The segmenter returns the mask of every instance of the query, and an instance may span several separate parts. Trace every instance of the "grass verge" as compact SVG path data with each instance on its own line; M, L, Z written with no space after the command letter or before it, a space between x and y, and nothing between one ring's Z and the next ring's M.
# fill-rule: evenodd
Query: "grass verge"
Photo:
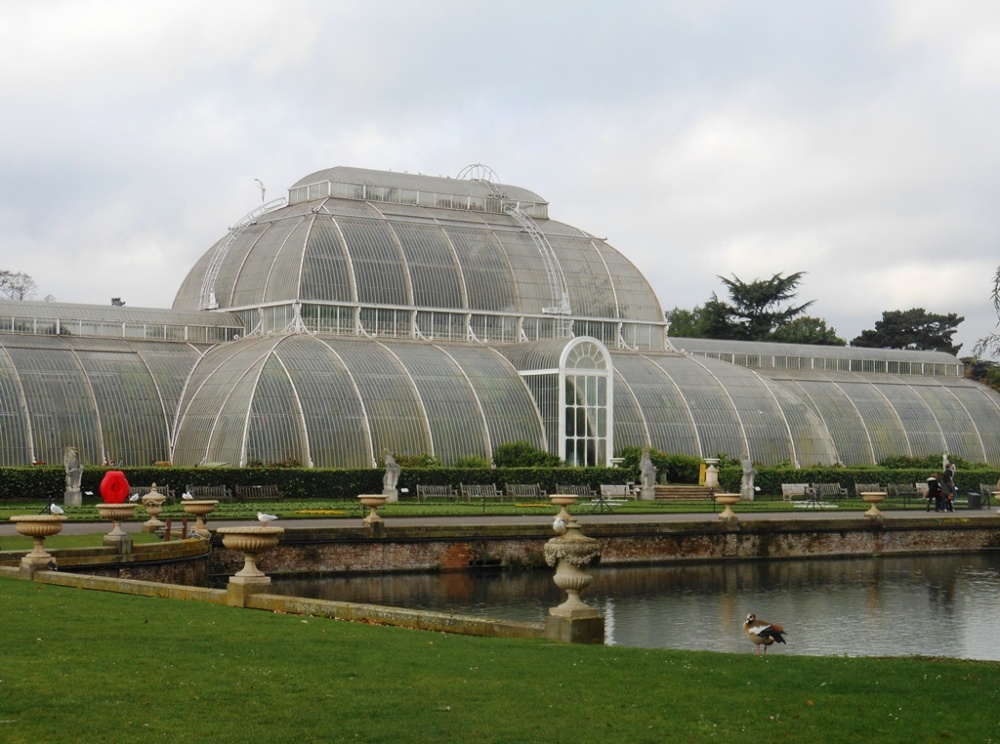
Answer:
M746 742L857 742L996 741L1000 735L1000 717L994 703L1000 690L1000 664L923 658L799 657L783 652L760 656L605 647L555 645L541 641L493 640L387 628L187 602L116 595L0 579L2 669L0 673L0 740L9 743L105 741L347 742L647 742L716 740Z
M259 510L274 514L285 519L315 519L359 518L368 514L355 503L317 499L308 501L244 502L221 503L208 517L210 521L225 520L254 520ZM391 517L422 516L474 516L486 514L494 516L524 516L556 511L547 500L538 502L507 502L487 504L485 508L480 504L398 502L380 507L379 514ZM722 509L708 500L632 501L614 505L614 513L625 514L717 513ZM798 510L793 503L782 501L779 497L741 503L735 507L738 513L786 513ZM36 514L46 505L42 502L13 502L0 506L0 522L15 514ZM82 506L66 508L66 514L70 521L103 521L93 501ZM837 502L829 514L868 510L869 505L857 498ZM165 506L159 517L163 520L170 518L177 522L186 516L180 503ZM594 505L582 503L569 508L571 513L581 515L596 513ZM137 519L144 520L148 517L141 508L136 511ZM924 510L922 503L908 505L909 510ZM884 510L899 510L903 505L879 506Z
M44 544L45 550L60 549L94 548L103 546L103 538L106 533L96 532L82 535L57 535L46 538ZM31 538L20 535L0 536L0 550L11 551L32 550L33 542ZM135 545L163 542L154 533L129 533Z

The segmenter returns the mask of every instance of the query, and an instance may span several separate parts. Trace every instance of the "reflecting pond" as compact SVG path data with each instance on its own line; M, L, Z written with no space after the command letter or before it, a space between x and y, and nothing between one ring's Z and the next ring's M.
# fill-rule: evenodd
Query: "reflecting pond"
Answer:
M969 555L764 561L630 567L598 567L592 570L595 581L581 596L605 615L607 644L638 647L750 652L752 648L740 626L748 611L786 627L788 644L771 652L813 655L925 655L1000 661L1000 552ZM367 575L356 575L315 580L274 580L274 593L413 608L542 623L548 608L561 602L563 596L552 582L550 569L541 571Z

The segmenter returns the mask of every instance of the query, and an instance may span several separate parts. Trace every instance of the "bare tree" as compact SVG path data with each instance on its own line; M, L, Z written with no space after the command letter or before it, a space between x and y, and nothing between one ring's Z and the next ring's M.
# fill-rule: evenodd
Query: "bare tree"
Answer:
M37 284L30 275L22 272L14 272L0 268L0 295L9 299L24 301L31 298L35 293L37 289Z

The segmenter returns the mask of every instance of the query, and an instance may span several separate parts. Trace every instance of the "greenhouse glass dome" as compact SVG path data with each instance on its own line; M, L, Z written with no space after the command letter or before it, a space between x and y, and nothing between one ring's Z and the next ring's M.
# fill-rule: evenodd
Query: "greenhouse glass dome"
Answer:
M286 198L260 206L235 224L189 271L170 310L5 301L0 311L0 465L61 462L65 446L77 446L83 462L199 464L296 461L314 467L371 467L382 452L435 455L447 464L469 454L489 459L498 444L524 440L579 465L606 465L623 446L634 445L707 457L723 454L769 464L871 464L888 455L955 454L1000 466L1000 395L962 377L962 364L947 354L668 338L661 305L645 277L622 253L588 232L550 219L548 202L532 191L498 182L486 168L455 179L339 167L315 172L292 185Z

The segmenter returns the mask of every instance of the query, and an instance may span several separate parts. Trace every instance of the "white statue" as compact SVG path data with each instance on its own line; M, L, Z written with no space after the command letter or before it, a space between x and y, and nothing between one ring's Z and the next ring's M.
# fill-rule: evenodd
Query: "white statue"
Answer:
M71 446L64 449L65 482L64 503L69 506L82 506L82 495L80 489L82 474L84 469L79 459L77 448Z
M650 457L649 448L643 448L640 463L641 485L645 488L650 488L654 486L656 482L657 470Z
M391 453L386 451L384 455L385 473L383 479L383 491L395 490L400 476L401 469Z
M755 493L754 480L756 472L750 459L741 459L742 467L741 492L741 498L745 500L753 500Z

